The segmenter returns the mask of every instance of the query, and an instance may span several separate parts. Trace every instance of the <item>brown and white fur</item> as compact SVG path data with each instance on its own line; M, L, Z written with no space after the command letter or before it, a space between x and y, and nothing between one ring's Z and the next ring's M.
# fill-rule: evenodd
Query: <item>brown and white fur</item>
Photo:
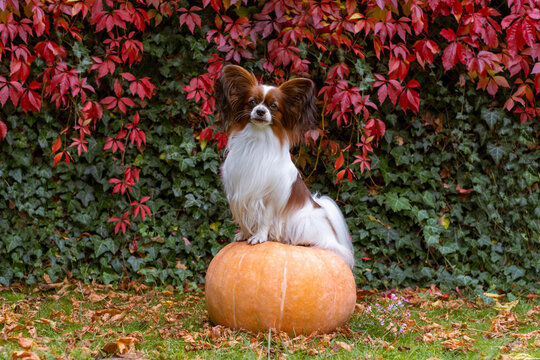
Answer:
M317 116L315 86L311 80L303 78L292 79L278 87L259 84L254 75L241 67L227 64L223 69L215 88L216 100L216 120L223 124L229 137L226 149L226 157L221 169L222 179L233 219L241 227L235 241L247 240L251 244L273 241L297 245L310 245L331 250L341 256L350 267L354 266L353 249L345 220L337 205L329 197L312 195L306 186L290 155L290 147L296 144L305 131L315 126Z

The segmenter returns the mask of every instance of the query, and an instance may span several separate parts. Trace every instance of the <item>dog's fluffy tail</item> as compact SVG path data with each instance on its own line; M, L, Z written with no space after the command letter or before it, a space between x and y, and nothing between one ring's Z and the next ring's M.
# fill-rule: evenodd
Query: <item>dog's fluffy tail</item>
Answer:
M337 236L337 244L333 244L329 246L329 249L338 253L352 269L354 266L354 251L349 232L345 219L335 202L327 196L323 196L319 197L315 196L314 199L324 210Z

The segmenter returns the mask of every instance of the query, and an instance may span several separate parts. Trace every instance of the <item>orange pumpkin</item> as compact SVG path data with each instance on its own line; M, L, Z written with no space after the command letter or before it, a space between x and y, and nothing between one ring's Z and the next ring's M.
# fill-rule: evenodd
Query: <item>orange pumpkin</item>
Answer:
M209 316L212 322L235 329L245 329L251 331L265 331L271 328L286 332L291 335L308 334L317 331L321 333L329 332L345 323L353 313L356 301L356 290L354 278L350 269L340 257L331 251L312 247L296 246L273 242L251 245L246 242L233 242L222 249L211 262L206 277L206 300Z

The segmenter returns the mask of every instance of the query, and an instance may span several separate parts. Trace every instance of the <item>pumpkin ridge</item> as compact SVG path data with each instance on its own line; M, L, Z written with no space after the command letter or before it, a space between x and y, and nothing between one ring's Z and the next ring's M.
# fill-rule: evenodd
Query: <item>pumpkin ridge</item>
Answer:
M236 288L240 277L237 276L234 283L232 295L232 299L233 323L235 328L237 328L236 311ZM245 256L249 253L248 252L244 252L246 253L243 253L239 261L238 262L238 268L240 268Z
M283 278L281 286L281 291L282 295L280 307L280 314L279 321L277 327L279 329L281 329L281 327L283 316L285 301L287 290L287 259L286 257L284 264L283 274Z

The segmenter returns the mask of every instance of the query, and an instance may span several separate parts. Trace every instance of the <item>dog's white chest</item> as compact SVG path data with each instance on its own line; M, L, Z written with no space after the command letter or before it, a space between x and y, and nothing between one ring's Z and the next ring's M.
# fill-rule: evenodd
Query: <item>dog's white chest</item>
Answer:
M291 184L296 180L298 172L290 157L288 143L280 143L279 139L275 137L270 128L260 129L249 124L245 129L232 135L227 146L227 155L222 167L222 179L229 204L234 218L245 228L255 229L260 221L259 216L270 213L278 214L286 204L290 193Z

